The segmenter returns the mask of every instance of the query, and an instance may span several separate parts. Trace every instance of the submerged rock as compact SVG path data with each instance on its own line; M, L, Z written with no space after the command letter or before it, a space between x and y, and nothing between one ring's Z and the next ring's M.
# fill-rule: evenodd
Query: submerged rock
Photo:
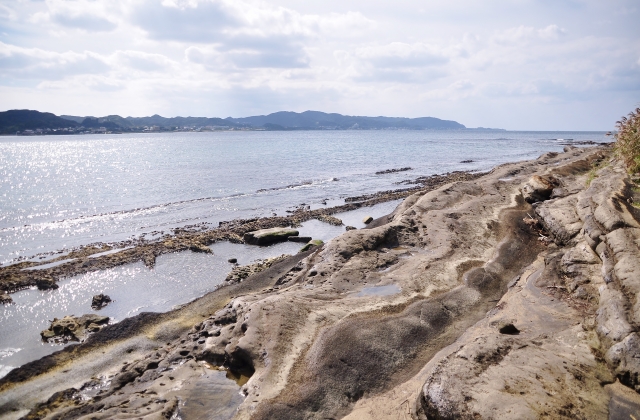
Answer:
M98 310L104 307L111 302L112 302L112 299L107 295L103 294L100 294L93 296L91 305L92 309L97 310Z
M287 228L271 228L269 229L263 229L246 233L244 235L243 239L247 244L258 245L266 245L287 240L288 237L300 235L298 230Z
M61 319L55 318L48 329L41 332L41 336L44 341L64 342L71 341L80 341L84 339L88 332L96 332L109 322L110 317L93 314L88 314L78 317L70 316L66 316Z
M329 215L321 215L317 217L317 220L333 225L337 226L341 226L343 224L342 220L333 216Z

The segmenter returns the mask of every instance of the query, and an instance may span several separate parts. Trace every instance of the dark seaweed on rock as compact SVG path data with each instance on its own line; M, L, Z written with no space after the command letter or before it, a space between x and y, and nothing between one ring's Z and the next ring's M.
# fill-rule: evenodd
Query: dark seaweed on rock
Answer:
M394 173L398 172L409 171L413 169L414 168L408 167L404 167L402 168L394 169L390 169L379 171L378 171L374 174L378 175Z

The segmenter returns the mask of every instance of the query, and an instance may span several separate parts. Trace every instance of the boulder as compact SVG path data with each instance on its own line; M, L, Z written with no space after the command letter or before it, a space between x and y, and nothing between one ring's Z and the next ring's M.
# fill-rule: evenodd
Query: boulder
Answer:
M99 294L94 296L93 296L91 305L92 309L97 310L98 310L104 307L113 300L107 295L103 294Z
M237 258L229 258L228 261L229 263L236 264L237 262Z
M530 179L524 186L522 190L523 197L527 202L532 203L549 199L555 187L559 185L558 180L552 176L545 176L534 175Z
M243 238L245 243L255 245L265 245L288 240L286 239L292 236L297 236L300 234L297 230L289 228L272 228L268 229L264 229L251 232L245 233Z
M354 230L358 229L353 226L346 226L346 231Z
M88 332L96 332L109 322L110 317L102 316L94 314L88 314L80 317L66 316L61 319L55 318L48 329L41 332L42 341L60 341L64 342L71 341L79 341L83 340Z
M373 217L371 216L365 216L362 220L362 221L364 224L368 224L372 222L373 221Z

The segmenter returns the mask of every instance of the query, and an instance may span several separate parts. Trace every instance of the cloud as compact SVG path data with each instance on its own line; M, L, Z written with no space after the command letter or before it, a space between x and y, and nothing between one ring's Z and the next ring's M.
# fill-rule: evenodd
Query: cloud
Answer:
M539 40L551 41L556 40L567 34L567 30L555 24L551 24L543 28L537 29L523 25L498 32L492 37L492 41L498 44L505 45L511 45L535 42Z
M12 8L5 4L0 4L0 19L4 19L14 21L17 19L17 15L16 11Z
M46 0L47 10L38 12L32 16L31 21L37 24L50 23L64 28L80 30L86 32L108 32L114 30L117 26L110 15L108 7L101 2L84 0Z
M375 66L386 68L435 66L444 64L449 61L449 57L440 49L433 46L422 43L409 44L397 42L380 46L363 48L356 51L356 56L362 60L370 63Z
M145 72L161 72L177 65L174 61L161 54L154 54L137 51L128 50L124 51L118 51L113 54L112 60L119 65L129 68L139 70Z
M375 24L358 12L350 12L342 14L332 13L326 16L320 15L302 14L287 8L274 6L264 3L253 3L234 0L192 0L188 1L166 0L161 3L145 1L137 5L131 13L131 20L153 39L190 43L195 48L205 47L209 51L206 56L217 56L213 62L197 56L205 54L201 49L199 54L193 49L186 57L194 62L207 62L210 70L214 62L217 67L223 64L238 68L296 68L309 66L310 59L305 48L305 44L322 36L330 36L337 34L358 34ZM224 53L226 57L222 58L216 53ZM217 52L213 55L212 48Z
M35 48L22 48L0 42L0 73L7 77L18 79L56 80L75 74L95 74L107 71L109 66L102 57L94 53L88 52L79 53L71 52L58 53Z

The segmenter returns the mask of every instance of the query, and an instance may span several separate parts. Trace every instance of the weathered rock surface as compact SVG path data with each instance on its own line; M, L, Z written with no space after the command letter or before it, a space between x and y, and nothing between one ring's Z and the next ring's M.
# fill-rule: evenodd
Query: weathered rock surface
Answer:
M246 243L256 245L267 245L277 242L286 241L290 237L299 235L298 231L294 229L282 228L272 228L268 229L264 229L245 233L243 239Z
M258 260L248 265L240 266L233 267L232 271L226 277L225 281L233 283L241 281L252 275L256 274L289 257L289 255L283 254L281 256L263 260Z
M89 332L98 332L103 326L107 324L110 318L106 316L102 316L94 314L87 314L79 317L66 316L61 319L55 318L48 329L41 332L41 336L44 341L58 342L77 341L83 340Z
M107 305L112 301L110 297L107 295L103 294L99 294L94 296L93 295L91 306L92 309L97 310L101 309Z
M539 201L543 201L550 198L554 188L559 187L559 182L554 176L541 176L536 174L530 178L528 182L523 186L522 191L523 197L527 202L532 203Z
M639 344L636 315L637 214L629 202L633 193L625 174L612 162L586 187L587 173L608 154L606 149L572 149L564 154L547 153L535 161L503 165L483 177L442 185L437 189L408 196L393 213L360 230L351 230L318 248L284 259L167 314L147 314L104 328L82 344L13 371L0 381L0 415L33 418L165 418L184 416L191 401L204 404L197 385L211 364L251 376L241 389L246 397L235 413L236 419L399 419L435 419L620 418L639 409L637 353ZM558 181L549 194L540 194L535 210L519 191L534 176Z

